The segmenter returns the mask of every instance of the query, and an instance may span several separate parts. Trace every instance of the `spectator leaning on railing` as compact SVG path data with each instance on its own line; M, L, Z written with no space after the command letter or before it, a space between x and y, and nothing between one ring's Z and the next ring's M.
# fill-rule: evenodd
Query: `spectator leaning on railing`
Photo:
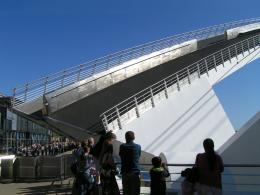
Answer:
M197 168L199 176L198 178L198 182L195 186L196 191L200 194L202 195L210 193L217 195L223 194L222 193L222 187L221 174L224 170L223 162L221 157L214 151L214 143L212 139L208 138L204 140L203 144L205 152L205 153L198 154L196 158L195 167Z

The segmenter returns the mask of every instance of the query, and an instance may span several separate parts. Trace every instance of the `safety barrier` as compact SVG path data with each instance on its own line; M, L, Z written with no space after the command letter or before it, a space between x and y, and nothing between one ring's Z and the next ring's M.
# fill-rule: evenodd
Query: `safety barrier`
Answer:
M59 179L59 180L67 178L74 177L70 169L71 165L73 161L73 155L69 154L65 154L58 156L49 156L27 157L18 157L14 160L15 159L5 159L1 161L0 165L1 175L1 179L7 179L22 180L20 181L26 180L30 180L53 179Z
M73 159L72 155L65 155L58 157L24 157L16 159L16 164L14 169L18 169L20 172L14 176L22 181L22 179L45 179L45 178L62 180L65 178L72 177L71 172L65 169L69 169ZM227 192L234 192L238 194L241 191L260 193L260 164L224 164L225 169L222 175L222 184L224 193ZM180 175L182 170L186 169L184 168L195 166L192 164L173 164L169 163L165 165L169 168L171 177L166 180L167 184L167 190L171 192L176 192L180 191L180 185L184 179ZM141 171L141 176L142 188L146 188L145 192L149 193L150 180L149 173L149 169L151 168L151 164L140 164L140 166L143 171ZM10 169L10 165L8 162L5 167L2 163L2 169ZM30 174L26 174L26 170L31 170L34 169L36 173ZM119 183L121 182L121 177L120 174L117 178ZM28 163L27 169L24 165ZM9 178L9 174L5 175ZM118 162L117 165L121 165Z
M61 178L64 173L64 166L63 157L61 156L39 156L37 162L37 178Z
M37 159L39 158L35 157L18 157L14 162L14 166L13 164L14 170L14 178L17 179L36 179L36 173Z
M256 194L260 193L260 164L224 164L224 171L222 174L222 185L224 194L239 194L242 192L250 194L249 192L252 192L252 194ZM170 164L166 164L170 172L170 178L166 179L167 191L169 194L176 193L180 193L181 188L181 184L184 179L181 175L181 171L187 168L193 167L195 164L174 164L168 163ZM142 189L141 187L142 194L150 194L150 181L149 170L152 164L140 164L142 170L141 173L141 183ZM119 176L117 180L121 180L121 176ZM121 163L116 163L119 165ZM120 182L122 181L117 181Z

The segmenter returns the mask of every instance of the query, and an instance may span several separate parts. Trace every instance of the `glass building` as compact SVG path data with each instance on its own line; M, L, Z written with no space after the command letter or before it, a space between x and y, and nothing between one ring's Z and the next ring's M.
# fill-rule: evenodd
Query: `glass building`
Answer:
M0 94L0 152L5 152L13 150L21 146L26 146L31 145L35 143L40 144L44 144L49 143L54 133L49 129L47 129L22 116L12 112L10 108L11 102L11 97L7 97Z

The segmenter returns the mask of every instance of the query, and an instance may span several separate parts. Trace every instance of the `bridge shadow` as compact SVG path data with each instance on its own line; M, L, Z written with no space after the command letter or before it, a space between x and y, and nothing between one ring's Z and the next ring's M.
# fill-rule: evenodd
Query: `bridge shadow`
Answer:
M205 92L196 102L192 105L180 116L172 123L161 133L160 137L153 140L150 143L145 149L146 150L153 151L156 149L156 145L160 145L164 143L170 137L168 136L172 136L178 132L182 126L204 107L205 107L206 103L210 102L214 97L214 93L212 96L210 93L211 93L211 88ZM194 110L193 109L205 98L209 95L211 96L207 98L204 103ZM172 128L180 122L181 120L182 122L179 124L177 128ZM186 117L186 120L183 121L182 120L182 119Z

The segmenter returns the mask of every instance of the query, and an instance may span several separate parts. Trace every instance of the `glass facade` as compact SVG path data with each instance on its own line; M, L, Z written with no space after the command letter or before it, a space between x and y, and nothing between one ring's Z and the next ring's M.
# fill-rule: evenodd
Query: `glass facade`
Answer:
M4 100L0 98L0 152L6 152L12 150L14 150L21 146L26 146L31 145L35 143L40 144L45 144L49 143L53 134L51 130L43 127L26 118L21 116L14 113L9 110L9 106L5 97L5 101L1 101Z

